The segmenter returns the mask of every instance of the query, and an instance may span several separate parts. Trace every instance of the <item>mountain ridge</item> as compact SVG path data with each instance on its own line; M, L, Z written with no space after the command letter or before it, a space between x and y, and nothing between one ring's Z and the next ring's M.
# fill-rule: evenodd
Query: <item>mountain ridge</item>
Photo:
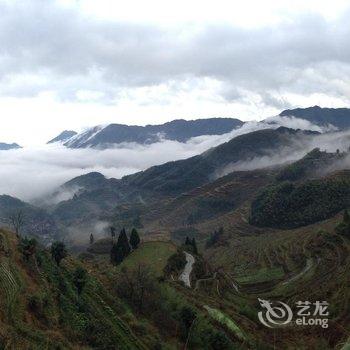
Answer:
M21 146L16 143L10 143L12 144L0 142L0 150L7 150L18 149L22 148Z
M58 135L46 143L49 144L57 142L64 142L76 135L77 135L77 132L72 130L65 130Z
M80 133L70 130L66 130L56 137L47 143L62 142L67 148L85 148L89 147L105 149L117 144L126 143L151 144L163 140L169 140L181 142L185 142L194 137L208 135L222 135L242 126L244 122L235 118L206 118L189 120L177 119L161 124L148 124L144 126L115 123L111 123L103 126L94 126ZM306 120L317 126L324 127L332 127L339 130L350 129L350 108L322 108L318 106L312 107L288 109L281 112L278 116L285 117L294 117L300 119ZM269 118L266 119L267 123Z
M316 106L306 108L302 108L288 109L283 111L278 115L283 116L294 116L294 117L307 120L312 123L321 126L325 126L332 125L337 128L341 130L350 128L350 108L323 108L316 105Z
M181 142L185 142L194 137L206 135L219 135L227 133L238 127L243 126L243 122L234 118L210 118L204 119L189 120L179 119L164 123L164 124L140 126L136 125L110 124L103 126L95 126L67 140L64 145L70 148L83 148L87 147L106 148L114 144L118 144L128 142L133 142L141 144L150 144L163 139Z

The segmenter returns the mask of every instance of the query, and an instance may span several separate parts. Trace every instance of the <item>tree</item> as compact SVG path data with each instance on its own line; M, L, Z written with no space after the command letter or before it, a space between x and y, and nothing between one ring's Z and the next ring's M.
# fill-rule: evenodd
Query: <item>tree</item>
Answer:
M223 227L220 227L218 231L215 230L210 236L206 243L205 247L208 248L212 247L213 246L219 242L220 238L224 233L224 231Z
M84 268L80 267L79 267L74 271L73 278L73 282L77 289L78 295L82 295L81 294L87 282L87 272Z
M56 242L53 243L51 247L51 253L52 257L55 261L58 267L60 264L61 260L65 258L67 255L67 251L64 243L56 241Z
M180 311L180 319L183 331L182 332L182 338L188 340L188 338L191 327L197 316L193 309L187 306L184 306Z
M342 235L350 237L350 216L348 210L345 210L343 216L343 221L338 224L335 229L335 232Z
M229 338L221 331L214 331L210 330L208 336L208 341L210 345L213 350L218 350L233 349L232 345L233 345Z
M198 255L198 251L196 243L195 238L193 238L191 244L193 249L193 253L197 255Z
M115 265L119 265L124 259L124 255L123 250L121 246L115 243L114 243L111 249L110 255L110 259L111 263Z
M128 238L126 232L125 228L123 228L120 233L118 238L117 245L121 246L123 251L124 257L125 257L129 254L131 250Z
M191 242L188 236L186 236L185 245L191 245Z
M20 241L20 250L22 253L26 261L29 261L30 257L34 255L36 251L37 243L37 241L33 238L34 239L29 239L26 237Z
M25 217L23 212L22 210L18 210L18 211L11 213L9 217L10 222L15 232L18 237L20 234L21 229L23 226L25 221Z
M350 237L350 225L348 225L343 222L340 223L336 226L335 231L336 233L342 235L347 236L349 235Z
M130 245L131 245L133 249L137 249L140 242L140 238L138 233L136 229L134 228L133 227L130 237Z
M116 236L116 231L115 227L111 226L110 229L111 237L112 239L112 241L113 243Z
M129 242L125 229L123 228L120 233L116 244L113 244L110 255L112 263L117 265L121 263L130 252L131 250L129 243Z
M160 295L159 287L151 269L147 265L139 264L136 267L130 270L123 268L118 276L118 279L116 285L119 296L128 300L131 304L140 313L144 313L148 311L154 311L160 299Z
M90 239L90 244L91 246L94 242L94 237L92 233L91 232Z

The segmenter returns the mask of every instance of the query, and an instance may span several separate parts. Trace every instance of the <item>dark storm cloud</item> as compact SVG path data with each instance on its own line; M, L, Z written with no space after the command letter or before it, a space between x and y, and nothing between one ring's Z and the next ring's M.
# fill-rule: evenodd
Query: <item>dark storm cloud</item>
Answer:
M54 1L0 2L0 94L14 96L32 96L44 91L54 91L61 99L75 99L78 90L91 90L101 92L106 101L118 96L125 87L138 87L169 83L176 89L176 82L186 80L190 82L209 77L222 82L220 94L226 101L243 100L247 93L257 94L266 105L272 105L278 108L290 105L279 94L292 93L303 94L324 93L345 99L349 99L350 67L350 48L348 44L350 31L345 14L335 22L328 22L320 16L312 14L269 27L252 29L244 29L228 25L188 25L176 28L164 28L143 24L132 24L98 20L91 17L85 17L76 10L59 7Z

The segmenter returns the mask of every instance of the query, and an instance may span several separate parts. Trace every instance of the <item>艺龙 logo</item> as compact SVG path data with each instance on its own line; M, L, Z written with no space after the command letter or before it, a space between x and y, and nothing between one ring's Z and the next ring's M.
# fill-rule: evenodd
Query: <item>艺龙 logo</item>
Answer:
M258 317L261 323L267 327L272 328L279 326L288 325L286 324L290 323L293 317L293 313L290 307L286 304L280 301L276 303L279 304L274 306L270 301L264 300L259 298L260 305L266 310L258 312Z
M314 302L306 301L299 301L294 304L298 310L293 314L291 307L284 302L278 301L273 302L258 298L260 306L265 310L258 312L258 318L263 325L269 328L274 328L288 325L292 323L297 326L320 326L323 328L328 328L328 318L329 314L328 309L329 304L325 301L318 301ZM293 320L294 314L296 316Z

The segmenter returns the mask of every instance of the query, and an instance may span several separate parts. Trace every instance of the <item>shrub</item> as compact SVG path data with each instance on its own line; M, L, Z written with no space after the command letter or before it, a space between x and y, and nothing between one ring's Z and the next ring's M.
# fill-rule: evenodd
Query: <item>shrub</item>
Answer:
M168 258L167 264L164 269L164 273L165 275L169 275L172 273L176 273L176 275L179 271L183 270L186 264L186 257L183 251L179 250L174 254L172 255Z

